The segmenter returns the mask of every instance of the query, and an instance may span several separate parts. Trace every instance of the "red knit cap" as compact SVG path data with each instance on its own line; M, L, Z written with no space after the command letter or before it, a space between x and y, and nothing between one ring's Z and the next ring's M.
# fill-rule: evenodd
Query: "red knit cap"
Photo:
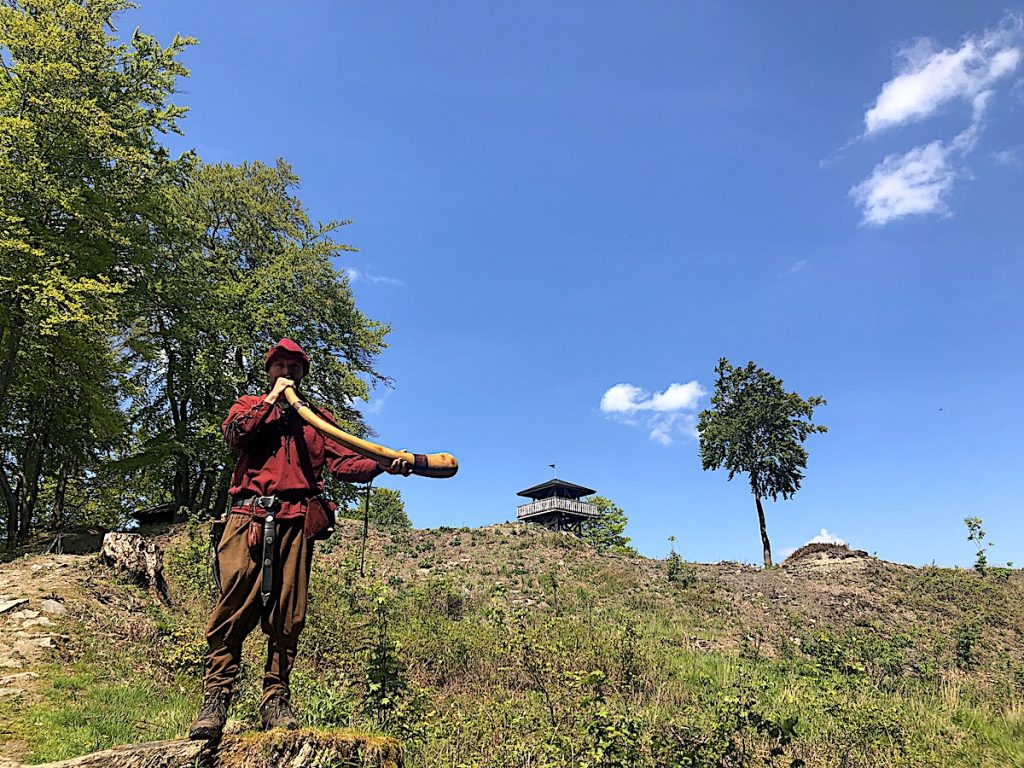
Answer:
M304 375L308 374L310 363L309 358L303 349L295 342L287 338L282 338L278 343L269 350L266 357L264 369L268 371L274 357L284 353L294 354L300 357L303 363Z

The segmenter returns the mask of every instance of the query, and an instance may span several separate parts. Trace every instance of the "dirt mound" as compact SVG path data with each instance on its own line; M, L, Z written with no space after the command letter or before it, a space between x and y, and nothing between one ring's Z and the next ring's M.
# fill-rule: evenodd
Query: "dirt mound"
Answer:
M786 566L813 560L842 560L852 558L861 558L866 559L870 557L866 551L860 550L852 550L847 544L819 543L810 543L798 549L785 560L781 565Z

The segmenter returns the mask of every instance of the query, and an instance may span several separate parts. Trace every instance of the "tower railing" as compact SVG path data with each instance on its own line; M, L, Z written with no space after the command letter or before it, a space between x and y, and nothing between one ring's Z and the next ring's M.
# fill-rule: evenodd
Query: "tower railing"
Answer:
M587 517L598 517L600 513L597 507L587 503L572 499L556 498L548 498L517 506L517 518L521 519L541 514L560 511Z

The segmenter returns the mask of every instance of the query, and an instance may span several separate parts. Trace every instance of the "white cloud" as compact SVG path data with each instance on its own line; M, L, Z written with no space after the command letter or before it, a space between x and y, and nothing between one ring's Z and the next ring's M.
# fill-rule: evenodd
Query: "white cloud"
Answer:
M846 545L846 541L824 528L822 528L820 533L807 542L807 544L812 544L821 543L825 544Z
M695 437L697 420L695 412L699 399L707 393L695 379L685 384L672 383L662 392L650 393L632 384L622 383L610 387L602 396L600 406L602 412L630 425L644 424L649 431L649 438L663 445L671 445L679 435Z
M653 395L649 401L651 411L670 412L694 408L704 391L696 380L684 384L672 383L664 392Z
M363 415L379 415L383 410L389 395L392 390L388 389L384 389L378 397L371 397L366 403L362 410Z
M636 409L636 401L644 396L643 390L630 384L622 383L609 388L602 397L600 407L603 413L625 413Z
M697 417L695 413L671 413L654 416L649 420L649 438L665 446L673 445L676 437L681 435L693 439L698 439L697 426Z
M808 262L805 260L798 260L789 267L787 271L791 274L795 274L800 272L804 270L807 266Z
M950 149L939 140L927 145L916 147L903 155L889 155L875 167L870 177L851 189L850 194L863 209L864 223L880 225L908 215L947 212L946 198L952 189L957 174L950 165Z
M930 117L945 105L955 101L969 102L972 111L969 126L947 142L940 139L915 147L903 154L890 154L874 167L871 176L852 188L849 193L863 212L863 223L881 225L906 216L949 213L948 198L957 180L971 177L963 159L977 148L985 120L985 115L995 94L994 84L1017 69L1024 54L1020 44L1024 21L1016 14L1005 18L997 29L966 38L957 50L937 50L932 40L924 39L901 50L895 77L884 84L875 103L865 114L865 136Z
M638 387L627 383L618 384L608 389L601 398L601 411L608 413L615 413L641 411L649 411L668 412L694 408L698 400L705 392L696 380L683 384L673 383L663 392L650 394Z
M1021 154L1022 146L1016 146L1001 150L993 151L990 155L993 161L998 165L1008 167L1021 167L1024 163Z
M348 267L343 270L351 284L360 281L364 281L373 284L383 284L399 286L403 285L402 279L392 277L373 275L354 268Z
M977 96L991 87L995 82L1016 70L1023 56L1019 42L1021 19L1016 16L1008 16L1000 27L980 35L966 38L957 50L937 50L932 40L924 38L900 50L897 57L896 76L884 84L874 104L864 115L865 134L870 135L883 130L928 118L944 106L956 100L974 101Z

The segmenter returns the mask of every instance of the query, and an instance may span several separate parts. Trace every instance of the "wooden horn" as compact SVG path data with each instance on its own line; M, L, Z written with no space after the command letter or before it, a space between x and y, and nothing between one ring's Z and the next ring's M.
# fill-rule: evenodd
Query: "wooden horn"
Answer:
M324 435L330 437L359 455L378 461L390 462L396 459L401 459L409 463L414 474L426 477L445 478L454 476L458 470L458 462L450 453L418 454L395 450L360 438L347 433L334 424L317 415L299 396L292 386L283 391L288 402L304 420Z

